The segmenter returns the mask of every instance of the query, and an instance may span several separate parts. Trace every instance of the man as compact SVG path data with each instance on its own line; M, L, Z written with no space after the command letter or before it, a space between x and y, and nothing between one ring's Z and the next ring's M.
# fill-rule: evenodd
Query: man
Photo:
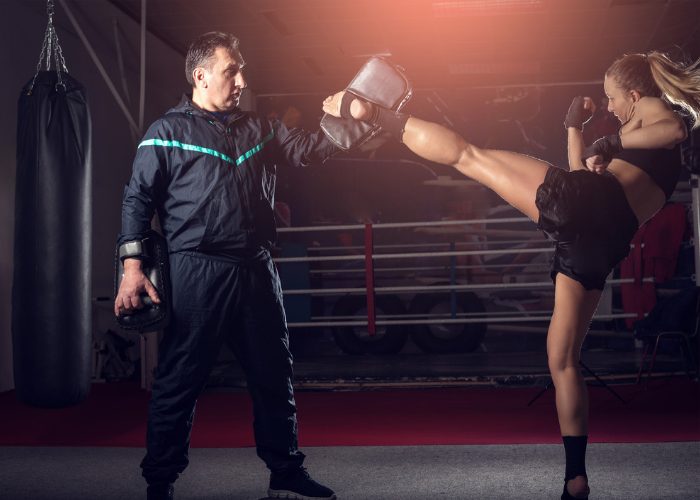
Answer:
M245 372L254 410L254 431L258 455L271 471L268 495L274 498L335 499L333 491L312 480L302 466L304 455L297 449L297 424L292 382L292 360L288 347L288 335L279 278L268 251L276 236L273 211L276 163L304 165L325 159L338 150L320 132L308 133L240 111L237 106L246 83L242 70L244 63L236 38L229 34L212 31L199 37L189 48L186 58L186 75L193 92L151 126L137 150L131 179L124 193L120 245L145 238L156 210L169 246L172 299L172 319L161 342L149 410L146 455L141 464L143 475L148 483L147 499L173 499L173 483L188 464L188 449L196 399L204 387L223 341L228 342ZM161 300L142 271L138 254L124 259L124 276L115 301L115 314L129 314L144 306L139 295L147 293L155 303Z

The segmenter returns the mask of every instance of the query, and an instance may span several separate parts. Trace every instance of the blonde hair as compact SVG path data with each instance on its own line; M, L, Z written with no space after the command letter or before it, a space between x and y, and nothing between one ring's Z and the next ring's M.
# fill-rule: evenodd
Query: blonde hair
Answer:
M691 64L685 65L673 61L666 54L656 51L652 51L644 54L628 54L615 61L606 72L606 76L613 77L624 91L635 90L643 96L662 97L685 110L691 117L692 128L700 127L700 59Z

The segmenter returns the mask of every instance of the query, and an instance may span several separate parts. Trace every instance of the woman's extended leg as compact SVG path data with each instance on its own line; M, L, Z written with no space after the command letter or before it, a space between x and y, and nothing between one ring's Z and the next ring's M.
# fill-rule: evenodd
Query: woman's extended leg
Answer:
M538 211L535 205L535 197L537 189L543 182L549 163L524 155L505 151L481 149L469 143L452 130L441 125L412 117L407 118L400 138L405 145L417 155L427 160L455 167L463 174L490 188L511 205L537 223ZM353 99L350 108L350 115L359 120L371 120L375 109L372 105L359 99ZM341 91L325 99L323 103L323 111L337 117L341 116L341 105L345 92Z
M583 449L572 440L568 443L574 442L567 450L567 470L568 490L571 495L586 498L588 489L584 463L585 443L584 436L588 435L588 398L586 385L581 373L579 364L581 347L592 317L597 307L601 294L601 290L586 290L581 284L565 275L558 273L556 278L554 310L549 327L547 341L548 365L556 391L556 405L561 434L566 437L574 437L583 440Z
M536 190L543 181L549 164L543 161L521 154L506 151L482 149L470 144L453 131L438 124L410 117L406 123L402 140L407 147L422 158L435 162L453 166L463 174L490 188L511 205L537 223L538 211L535 205Z

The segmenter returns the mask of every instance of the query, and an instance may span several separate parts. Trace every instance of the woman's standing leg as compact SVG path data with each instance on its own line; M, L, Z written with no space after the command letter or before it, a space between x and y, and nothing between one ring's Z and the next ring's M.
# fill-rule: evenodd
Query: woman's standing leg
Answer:
M576 438L565 441L567 451L567 479L571 479L568 490L571 494L585 498L589 494L583 461L586 446L579 446L587 438L588 408L587 390L579 366L580 349L601 295L601 290L587 290L576 281L560 273L556 277L555 306L549 329L547 345L550 371L556 390L556 404L562 436ZM525 155L504 151L482 149L470 144L452 130L435 123L409 117L404 124L400 139L413 152L424 159L454 167L466 176L493 190L507 202L534 221L539 221L539 212L535 204L537 189L543 182L548 169L552 167L547 163ZM324 105L324 110L339 116L337 111L342 92L328 98ZM573 447L566 444L573 441Z
M597 307L602 290L586 290L580 283L565 275L559 273L556 278L554 310L548 332L547 345L549 369L556 389L556 404L561 433L564 439L567 461L565 489L574 497L587 498L589 490L585 470L585 448L588 431L588 400L587 389L580 370L580 351L592 317ZM410 117L406 122L402 139L403 143L416 154L428 160L453 166L465 175L492 189L511 205L518 209L534 221L538 221L539 213L534 201L537 189L543 181L549 165L532 157L504 151L482 149L468 143L456 133L442 126Z
M559 273L556 277L554 310L549 327L547 341L548 365L556 391L556 405L561 434L564 438L567 460L566 479L569 493L575 497L586 498L588 494L587 478L585 474L585 448L588 431L588 398L587 389L580 368L580 351L592 317L597 307L602 290L586 290L580 283L565 275Z

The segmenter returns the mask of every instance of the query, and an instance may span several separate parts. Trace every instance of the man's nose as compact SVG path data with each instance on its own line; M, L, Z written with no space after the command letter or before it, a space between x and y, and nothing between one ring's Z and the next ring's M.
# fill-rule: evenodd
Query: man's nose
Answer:
M247 87L247 82L244 76L240 73L237 75L236 84L240 89L243 89Z

